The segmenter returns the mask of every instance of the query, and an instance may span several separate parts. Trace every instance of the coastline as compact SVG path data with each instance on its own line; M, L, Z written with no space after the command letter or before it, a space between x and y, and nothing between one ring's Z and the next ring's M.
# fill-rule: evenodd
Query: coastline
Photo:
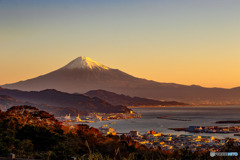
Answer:
M192 105L177 105L169 106L153 105L149 105L133 106L126 106L131 109L134 108L166 108L177 107L175 108L180 107L208 107L217 106L221 107L232 106L240 106L240 104L231 104L219 105L221 104L217 105L210 105L212 104L204 105L200 104L198 105L194 105L190 104Z
M149 130L154 130L166 134L190 134L186 132L179 132L172 130L167 129L170 128L178 128L182 127L184 128L190 126L214 126L216 121L223 120L231 118L232 119L236 119L239 117L240 105L231 105L230 108L225 106L192 106L178 106L158 107L160 106L150 107L138 107L132 108L134 112L141 113L142 117L138 119L119 120L114 124L109 125L114 128L118 131L123 133L128 132L132 130L136 130L142 134ZM90 125L97 128L109 123L101 121L103 122L90 123ZM218 138L230 137L234 137L233 133L229 133L227 134L220 134L214 135ZM210 136L212 133L190 133L192 134ZM172 117L167 118L163 118L168 115L172 115ZM180 121L182 120L192 120L190 121ZM160 119L156 117L164 117ZM218 126L222 126L225 124L221 124Z

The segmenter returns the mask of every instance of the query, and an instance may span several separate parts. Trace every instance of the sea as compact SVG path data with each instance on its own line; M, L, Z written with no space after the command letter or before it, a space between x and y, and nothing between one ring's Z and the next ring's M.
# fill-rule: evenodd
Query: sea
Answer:
M136 108L132 108L133 112L141 113L141 118L133 119L126 119L105 121L101 121L92 123L88 123L89 126L97 128L101 127L103 125L108 125L108 126L116 129L118 133L128 133L133 130L137 131L142 135L146 133L147 131L152 130L166 134L179 135L183 134L188 135L211 136L222 139L227 137L232 138L240 138L236 136L232 133L193 133L182 131L176 131L168 129L170 128L182 128L192 126L240 126L240 124L217 124L214 122L219 121L236 120L240 120L240 105L234 105L230 106L193 106L171 107L158 107ZM169 119L160 119L156 117L165 117Z

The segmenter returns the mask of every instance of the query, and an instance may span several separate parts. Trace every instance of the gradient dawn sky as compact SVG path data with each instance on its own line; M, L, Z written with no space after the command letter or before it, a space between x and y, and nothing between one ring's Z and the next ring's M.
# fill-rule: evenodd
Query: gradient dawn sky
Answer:
M240 86L240 0L63 0L0 0L0 51L1 55L0 62L0 84L10 83L35 77L44 74L62 67L70 61L80 56L86 56L96 61L112 68L117 68L134 76L162 82L171 82L189 85L195 84L207 87L220 87L229 88Z

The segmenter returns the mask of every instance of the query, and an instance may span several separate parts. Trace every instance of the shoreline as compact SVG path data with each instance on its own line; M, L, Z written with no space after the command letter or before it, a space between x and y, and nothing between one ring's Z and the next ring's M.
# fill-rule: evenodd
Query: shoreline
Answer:
M181 105L173 106L165 106L157 105L149 106L151 105L145 106L147 105L137 106L126 106L131 109L134 108L167 108L176 107L174 108L183 107L208 107L217 106L221 107L230 106L239 106L240 108L240 104L234 104L220 105L212 105L208 104L210 105L183 105L179 106Z

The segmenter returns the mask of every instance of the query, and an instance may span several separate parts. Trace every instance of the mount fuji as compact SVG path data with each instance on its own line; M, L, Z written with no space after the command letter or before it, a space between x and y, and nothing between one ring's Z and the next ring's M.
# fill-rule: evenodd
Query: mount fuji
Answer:
M172 83L162 83L158 82L135 77L121 71L117 69L113 69L97 62L87 57L81 56L72 61L66 65L59 69L44 75L31 79L11 84L7 84L0 87L11 89L18 89L26 91L38 91L48 89L54 89L65 92L72 93L83 93L87 92L91 90L97 90L101 89L113 92L120 94L150 98L161 100L173 100L180 101L188 103L197 104L214 104L218 105L223 104L240 104L240 88L227 89L219 88L206 88L199 86L194 85L190 86L183 85Z
M90 90L94 90L101 89L113 91L120 93L125 91L126 88L138 89L139 86L143 87L147 85L143 83L149 82L146 80L137 78L127 74L117 69L112 69L93 60L87 57L82 56L77 58L61 68L50 73L31 79L25 81L21 81L16 83L3 85L2 88L15 89L19 89L25 91L38 91L48 89L55 89L61 91L72 93L84 93Z

